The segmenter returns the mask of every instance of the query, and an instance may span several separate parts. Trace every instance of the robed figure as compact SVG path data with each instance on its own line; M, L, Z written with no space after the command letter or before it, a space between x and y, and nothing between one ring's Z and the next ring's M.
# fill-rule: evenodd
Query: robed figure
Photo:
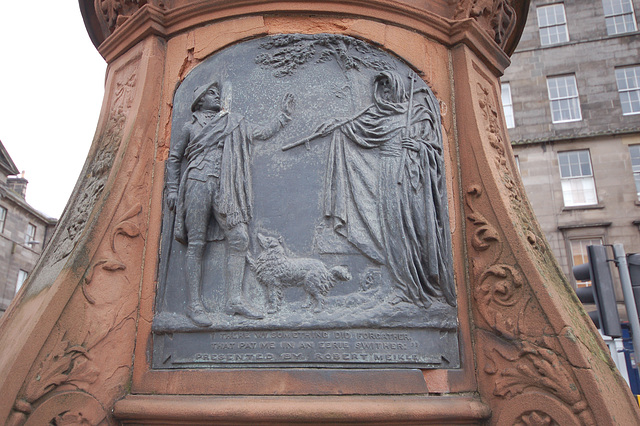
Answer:
M456 305L443 157L439 109L435 96L425 88L414 92L413 87L407 92L403 77L391 70L377 75L374 81L374 104L350 120L328 122L317 128L320 134L332 134L323 204L324 214L332 223L333 229L371 259L388 267L395 280L396 297L391 303L408 302L427 308L436 300L443 300L452 306Z

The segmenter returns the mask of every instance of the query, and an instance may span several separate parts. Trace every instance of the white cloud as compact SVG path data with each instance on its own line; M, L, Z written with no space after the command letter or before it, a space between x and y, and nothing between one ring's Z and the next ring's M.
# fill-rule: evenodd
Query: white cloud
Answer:
M71 193L83 165L95 131L103 96L106 64L91 42L84 26L77 1L54 2L46 0L25 2L4 2L0 8L0 138L19 169L24 171L29 184L27 191L27 201L37 209L50 216L59 217Z

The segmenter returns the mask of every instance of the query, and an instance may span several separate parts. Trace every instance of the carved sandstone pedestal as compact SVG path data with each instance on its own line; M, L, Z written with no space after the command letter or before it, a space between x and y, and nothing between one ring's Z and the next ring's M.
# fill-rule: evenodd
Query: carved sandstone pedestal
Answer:
M103 109L87 164L53 238L38 266L0 323L0 421L9 424L280 424L285 423L502 424L638 424L640 420L637 404L552 257L518 179L500 108L499 79L524 25L528 1L239 1L161 0L145 1L81 1L80 5L90 36L109 64Z

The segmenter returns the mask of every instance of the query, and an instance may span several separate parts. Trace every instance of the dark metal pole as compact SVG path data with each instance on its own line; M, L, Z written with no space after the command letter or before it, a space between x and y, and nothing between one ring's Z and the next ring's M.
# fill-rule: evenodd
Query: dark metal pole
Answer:
M635 305L635 301L624 248L622 244L613 244L613 250L620 277L624 298L624 300L632 333L632 341L636 359L640 356L640 322L638 318L638 313Z

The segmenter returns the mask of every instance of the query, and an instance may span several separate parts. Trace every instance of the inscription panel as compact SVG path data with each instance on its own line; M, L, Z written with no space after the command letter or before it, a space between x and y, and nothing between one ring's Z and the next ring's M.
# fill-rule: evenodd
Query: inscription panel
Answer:
M167 168L156 312L153 323L153 368L196 368L292 366L403 367L455 368L459 366L456 301L448 215L439 103L425 83L403 62L363 41L339 35L292 35L266 37L238 44L209 57L186 77L174 94L171 145Z
M188 368L225 367L246 367L248 363L255 367L265 365L296 366L300 363L317 363L329 367L354 365L379 367L386 364L416 367L420 365L435 368L450 364L451 359L457 357L450 348L456 348L456 332L413 330L396 331L380 330L351 329L347 330L320 330L298 331L285 330L271 331L235 331L210 333L206 339L194 334L181 334L172 338L164 337L161 353L165 356L166 364Z

